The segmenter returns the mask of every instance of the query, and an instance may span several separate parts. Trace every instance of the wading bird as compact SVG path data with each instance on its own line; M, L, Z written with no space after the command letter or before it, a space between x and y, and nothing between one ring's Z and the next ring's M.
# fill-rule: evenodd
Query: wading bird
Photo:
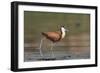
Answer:
M69 31L63 27L65 26L61 26L60 29L60 31L54 32L42 32L43 37L44 36L43 40L42 38L40 44L39 50L40 48L40 54L43 58L43 54L41 49L42 43L45 38L49 40L52 42L51 48L50 48L52 53L52 57L54 57L53 48L54 44L57 42L58 42L65 37L66 33L66 31Z

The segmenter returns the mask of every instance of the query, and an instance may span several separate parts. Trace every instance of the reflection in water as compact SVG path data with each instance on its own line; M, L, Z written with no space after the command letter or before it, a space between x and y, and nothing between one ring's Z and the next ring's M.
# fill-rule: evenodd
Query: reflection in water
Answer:
M72 49L68 51L66 50L64 51L63 49L62 51L60 50L56 51L56 50L53 51L55 56L55 60L59 60L72 59L86 59L90 58L90 56L89 52L86 52L86 50L87 49L90 47L82 47L84 48L80 47L75 47L80 50L75 51L77 50L74 50L74 48L73 49L71 48ZM43 49L43 56L42 58L39 52L39 50L34 50L36 51L31 50L29 51L27 51L23 54L25 54L25 61L38 61L42 60L43 57L45 61L45 59L50 59L51 57L51 61L53 59L52 56L51 52L49 51L51 50L45 51ZM85 52L83 53L81 52L80 54L79 51L83 50L81 49L86 49L84 50ZM64 50L64 47L59 47L59 50L61 48L62 49L63 48ZM74 51L74 54L73 52Z

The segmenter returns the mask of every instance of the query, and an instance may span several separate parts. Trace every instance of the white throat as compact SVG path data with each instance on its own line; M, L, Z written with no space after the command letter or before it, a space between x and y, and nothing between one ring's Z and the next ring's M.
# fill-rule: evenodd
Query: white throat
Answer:
M63 39L65 37L66 33L65 32L65 28L61 27L61 31L62 33L61 38Z

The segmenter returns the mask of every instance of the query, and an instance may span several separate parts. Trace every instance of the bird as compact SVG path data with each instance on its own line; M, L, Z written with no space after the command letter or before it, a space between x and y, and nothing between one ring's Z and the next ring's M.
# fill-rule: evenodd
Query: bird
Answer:
M40 47L40 54L43 58L43 54L41 48L43 40L46 39L50 40L52 43L51 47L52 57L54 57L53 48L53 47L55 43L60 41L65 37L66 33L66 30L68 32L70 30L64 28L66 27L62 26L61 26L59 31L51 32L43 32L41 33L44 37L41 41L39 49Z

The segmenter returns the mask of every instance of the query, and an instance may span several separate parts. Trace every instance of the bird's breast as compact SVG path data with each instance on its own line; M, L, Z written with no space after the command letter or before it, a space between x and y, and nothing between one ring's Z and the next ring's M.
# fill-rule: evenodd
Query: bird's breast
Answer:
M62 40L65 36L65 32L63 31L61 35Z

